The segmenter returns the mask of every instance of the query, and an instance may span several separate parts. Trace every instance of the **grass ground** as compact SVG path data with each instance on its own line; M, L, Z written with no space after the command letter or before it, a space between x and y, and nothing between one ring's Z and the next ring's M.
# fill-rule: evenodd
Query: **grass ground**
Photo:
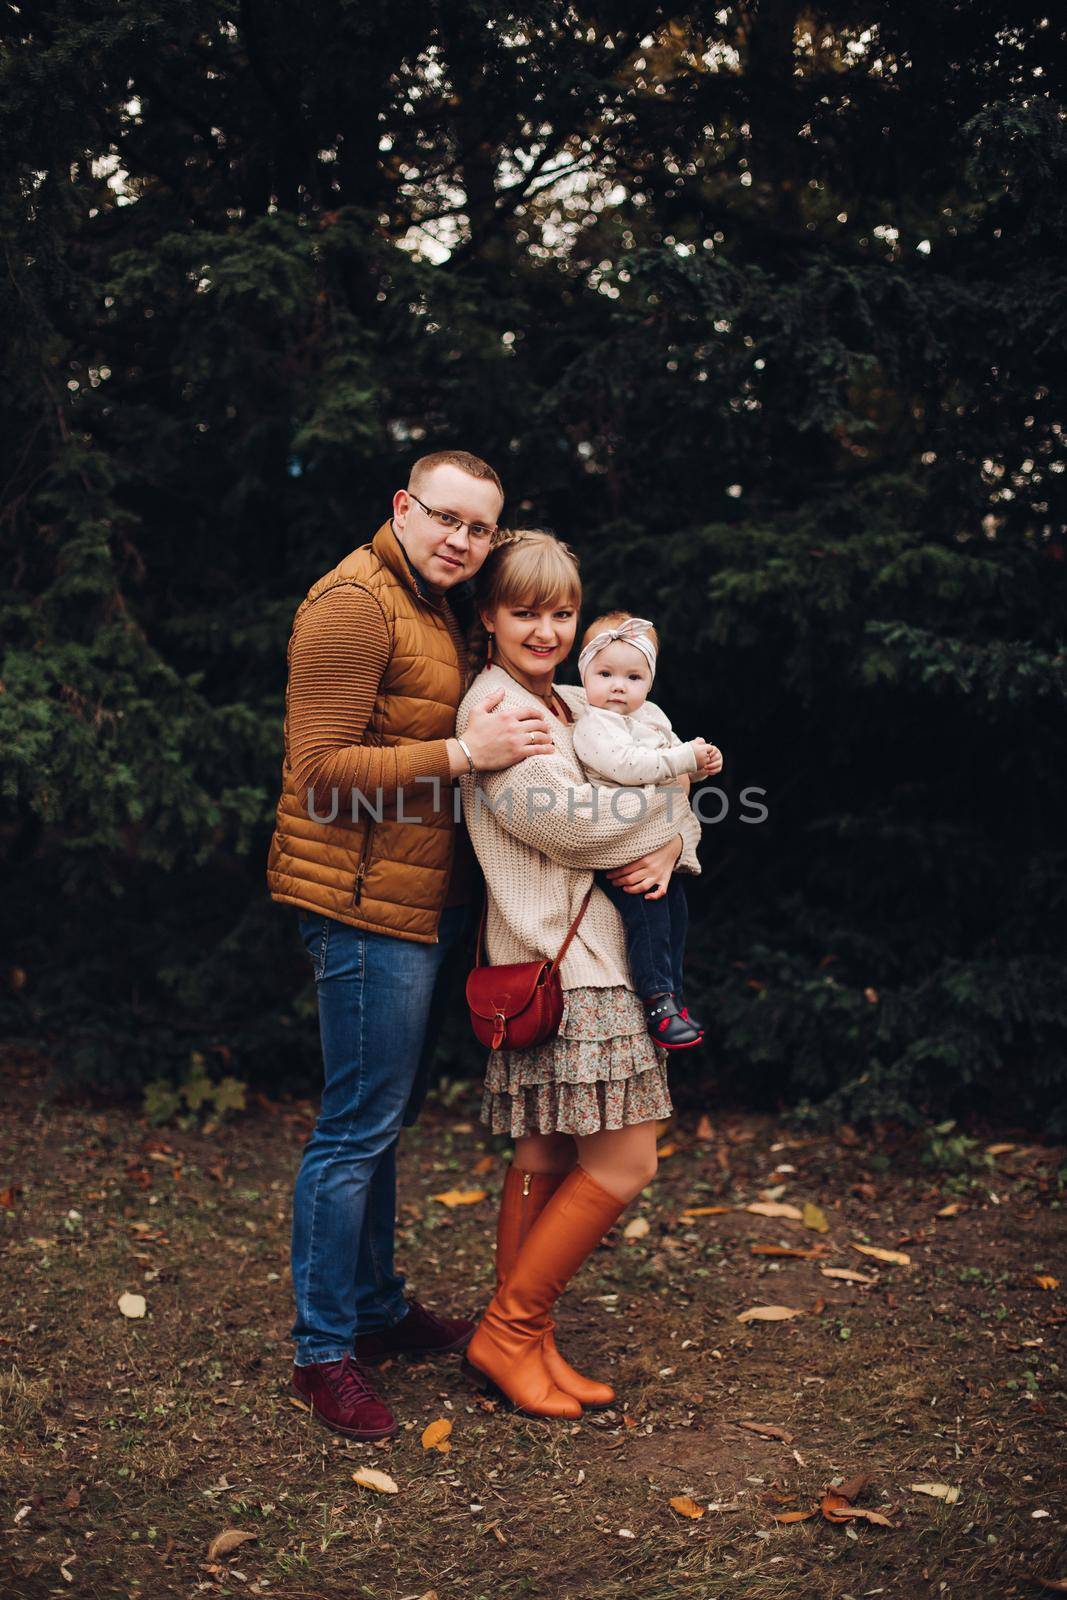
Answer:
M130 1112L58 1102L43 1092L37 1063L5 1066L0 1181L4 1290L0 1313L0 1593L9 1597L267 1595L289 1600L558 1597L574 1600L861 1600L861 1596L1010 1597L1067 1591L1064 1531L1064 1381L1056 1350L1067 1308L1055 1279L1063 1258L1064 1153L1011 1130L812 1134L790 1121L754 1116L683 1117L664 1133L660 1178L630 1213L649 1225L638 1239L614 1232L583 1270L560 1310L559 1343L579 1367L611 1377L623 1400L617 1410L561 1426L501 1412L466 1386L456 1360L385 1368L380 1384L405 1425L384 1447L347 1443L321 1429L289 1394L288 1214L292 1182L315 1107L264 1102L216 1131L155 1130ZM474 1311L489 1295L495 1200L507 1153L482 1134L463 1090L433 1103L403 1147L400 1249L412 1289L442 1311ZM870 1473L856 1504L884 1513L892 1526L774 1518L813 1507L829 1484ZM752 1202L821 1207L828 1228L739 1209ZM377 1495L352 1481L363 1464L390 1473L399 1492ZM448 1454L421 1446L422 1431L437 1418L453 1422ZM208 1560L209 1542L227 1528L254 1534L229 1555ZM740 1323L739 1313L769 1303L798 1310L790 1320ZM453 1188L487 1191L484 1199L450 1209L432 1197ZM130 1321L117 1308L124 1291L145 1296L147 1315ZM856 1242L908 1254L909 1266L863 1255ZM959 1489L955 1504L914 1491L918 1482ZM669 1504L684 1494L702 1514L686 1517ZM868 1283L824 1276L824 1268L858 1271ZM821 1252L801 1257L753 1253L768 1247Z

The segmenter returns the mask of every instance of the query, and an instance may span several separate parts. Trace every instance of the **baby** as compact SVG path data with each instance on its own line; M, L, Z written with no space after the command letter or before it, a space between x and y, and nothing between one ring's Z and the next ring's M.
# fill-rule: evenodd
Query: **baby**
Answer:
M722 770L723 758L718 749L700 738L682 744L661 709L647 699L655 671L659 637L650 621L614 611L597 619L585 632L578 665L589 708L576 720L573 737L574 751L592 779L610 785L633 786L673 782L681 775L710 776ZM613 885L602 872L596 880L622 915L633 982L644 1005L649 1033L658 1044L672 1050L700 1044L704 1030L684 1004L683 962L688 913L682 880L673 874L667 887L648 894L631 894Z

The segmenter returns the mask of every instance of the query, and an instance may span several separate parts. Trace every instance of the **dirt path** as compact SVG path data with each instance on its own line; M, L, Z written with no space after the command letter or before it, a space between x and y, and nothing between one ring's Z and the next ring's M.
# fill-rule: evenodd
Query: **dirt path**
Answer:
M642 1238L613 1234L583 1271L560 1311L559 1342L576 1364L611 1377L625 1405L563 1426L503 1414L465 1385L455 1360L385 1369L381 1385L406 1426L384 1447L344 1443L318 1427L288 1394L288 1222L291 1185L313 1106L265 1103L217 1132L156 1131L128 1113L44 1101L35 1064L6 1067L0 1165L4 1290L0 1313L0 1593L25 1600L54 1595L171 1597L219 1592L283 1597L470 1600L552 1595L563 1600L858 1600L864 1596L1036 1596L1067 1575L1064 1533L1064 1378L1057 1361L1064 1316L1064 1153L1013 1132L817 1136L771 1118L722 1116L712 1130L685 1116L664 1133L660 1179L629 1215L649 1224ZM441 1310L473 1310L487 1298L502 1144L486 1144L467 1098L434 1104L403 1150L401 1251L412 1289ZM815 1506L829 1484L871 1474L855 1503L892 1524L774 1519ZM400 1492L376 1496L351 1481L360 1464L391 1473ZM207 1562L208 1542L227 1527L256 1534L218 1563ZM449 1454L421 1447L422 1430L439 1417L453 1422ZM769 1303L800 1312L787 1320L741 1323L739 1313ZM488 1191L484 1200L450 1209L431 1197L452 1188ZM753 1203L822 1209L805 1220L738 1209ZM129 1321L116 1305L124 1291L145 1296L147 1316ZM856 1242L907 1254L908 1266L864 1255ZM954 1504L913 1491L919 1482L960 1490ZM687 1494L701 1514L686 1517L669 1504ZM764 1254L766 1247L820 1252L806 1257Z

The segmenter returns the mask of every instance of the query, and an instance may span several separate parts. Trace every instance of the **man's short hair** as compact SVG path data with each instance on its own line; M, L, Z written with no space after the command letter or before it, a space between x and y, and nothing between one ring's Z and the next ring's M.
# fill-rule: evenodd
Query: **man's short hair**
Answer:
M415 492L428 474L439 466L450 465L477 479L489 481L495 484L503 500L504 492L499 475L486 461L466 451L454 450L444 450L428 454L416 460L410 471L408 486L410 491Z

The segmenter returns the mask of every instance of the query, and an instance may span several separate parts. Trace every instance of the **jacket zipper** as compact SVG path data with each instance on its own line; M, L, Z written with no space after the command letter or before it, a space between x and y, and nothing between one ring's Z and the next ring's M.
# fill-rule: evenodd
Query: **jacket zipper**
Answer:
M355 877L353 897L353 903L359 905L361 901L362 889L369 861L371 840L373 835L373 823L368 822L368 827L364 842L364 846L360 862Z

